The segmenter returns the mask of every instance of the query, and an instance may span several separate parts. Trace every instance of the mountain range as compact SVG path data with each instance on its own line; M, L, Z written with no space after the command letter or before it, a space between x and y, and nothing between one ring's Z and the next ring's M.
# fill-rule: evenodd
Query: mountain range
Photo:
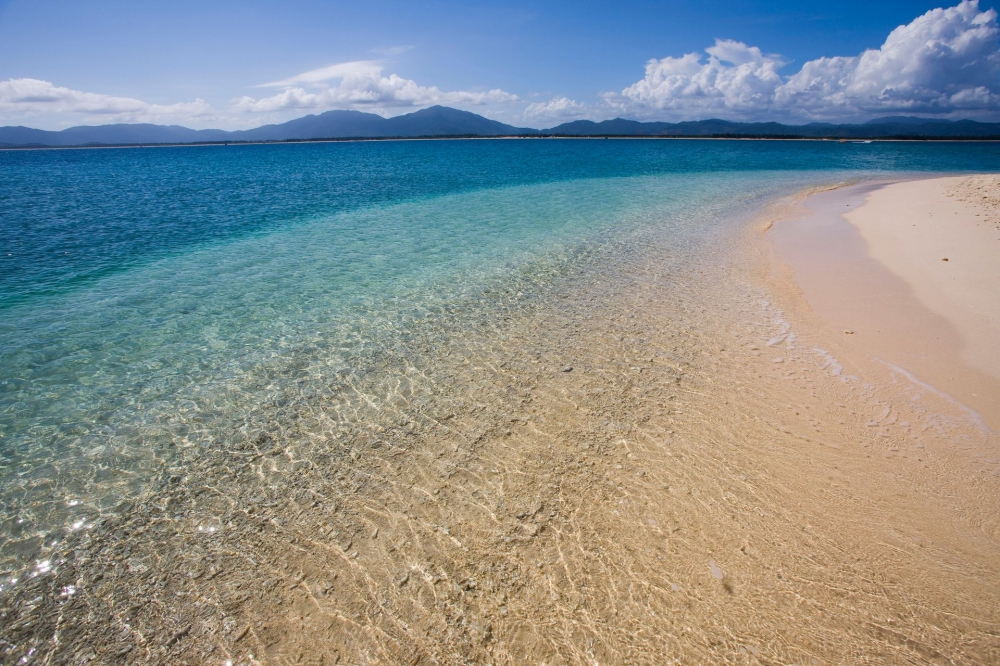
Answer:
M73 127L57 132L18 126L0 127L0 147L56 147L245 142L372 138L539 136L616 136L846 138L852 139L903 138L928 139L933 138L1000 139L1000 123L985 123L969 120L952 121L909 117L886 117L860 124L813 123L802 125L789 125L772 122L745 123L715 119L674 123L637 121L618 118L599 122L580 119L543 130L515 127L468 112L441 106L432 107L392 118L357 111L337 110L303 117L280 124L266 125L249 130L231 131L209 129L195 130L176 125L124 124Z

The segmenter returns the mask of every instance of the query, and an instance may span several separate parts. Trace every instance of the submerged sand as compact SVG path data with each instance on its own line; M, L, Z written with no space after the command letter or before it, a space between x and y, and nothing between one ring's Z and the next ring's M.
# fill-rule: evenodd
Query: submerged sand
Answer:
M390 373L344 376L342 390L371 399L353 427L329 399L283 405L279 420L260 423L248 416L243 443L186 467L182 462L152 495L79 539L54 572L18 589L0 610L4 661L25 656L54 663L329 664L1000 663L1000 441L972 412L901 365L879 363L814 310L793 270L770 256L769 241L754 225L729 246L681 261L662 248L565 280L545 302L502 323L484 322L458 337L415 340L405 349L383 350Z

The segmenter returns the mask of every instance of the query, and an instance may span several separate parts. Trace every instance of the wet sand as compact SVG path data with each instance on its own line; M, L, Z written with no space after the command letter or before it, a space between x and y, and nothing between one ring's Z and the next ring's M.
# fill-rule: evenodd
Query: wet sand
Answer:
M534 305L502 318L463 323L457 334L429 333L380 352L380 372L347 372L328 395L286 403L265 421L249 413L241 437L224 450L185 451L153 492L77 538L59 557L59 566L15 589L0 609L0 653L7 662L26 656L51 663L332 664L1000 663L1000 442L966 408L847 343L814 309L760 227L800 204L784 201L763 218L693 257L672 255L668 240L561 280Z

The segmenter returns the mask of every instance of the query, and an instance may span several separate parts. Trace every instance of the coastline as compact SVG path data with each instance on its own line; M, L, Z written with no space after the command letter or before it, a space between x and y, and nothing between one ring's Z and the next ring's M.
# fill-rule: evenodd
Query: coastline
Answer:
M53 555L53 571L27 579L0 599L4 657L159 663L286 663L323 657L325 663L690 663L997 662L996 628L1000 623L1000 549L995 441L953 404L927 391L918 396L887 367L862 363L826 335L777 267L763 288L753 280L767 264L766 238L751 222L728 229L693 255L677 249L675 237L625 248L556 281L530 305L469 321L457 312L448 328L432 327L379 352L379 365L336 373L326 395L275 395L280 412L253 411L226 446L181 449L147 494L120 505ZM509 296L533 290L527 280L507 285Z
M862 142L857 140L844 140L837 138L800 137L736 136L665 136L599 135L586 136L576 135L531 135L485 136L472 135L468 136L398 137L357 137L260 141L231 141L176 143L151 143L65 146L0 146L0 151L92 150L127 148L231 147L243 146L342 143L453 141L474 140L478 141L537 140L596 140L719 141L852 143ZM1000 143L1000 138L938 138L884 138L864 139L868 143L913 143L920 144L957 143L961 144L980 143Z

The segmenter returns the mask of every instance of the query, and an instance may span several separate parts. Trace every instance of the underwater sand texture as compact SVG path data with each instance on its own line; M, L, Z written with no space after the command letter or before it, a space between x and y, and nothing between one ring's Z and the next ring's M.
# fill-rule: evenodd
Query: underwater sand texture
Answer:
M180 451L153 491L67 543L51 576L36 577L11 591L0 611L3 662L210 664L336 664L995 663L1000 661L1000 479L997 437L947 400L886 366L844 364L804 307L780 309L761 285L784 285L780 303L795 304L784 276L769 263L757 228L690 260L658 246L585 269L518 307L528 285L493 294L498 312L488 318L439 322L373 357L373 371L345 370L327 395L291 395L258 421L252 413L226 449Z

